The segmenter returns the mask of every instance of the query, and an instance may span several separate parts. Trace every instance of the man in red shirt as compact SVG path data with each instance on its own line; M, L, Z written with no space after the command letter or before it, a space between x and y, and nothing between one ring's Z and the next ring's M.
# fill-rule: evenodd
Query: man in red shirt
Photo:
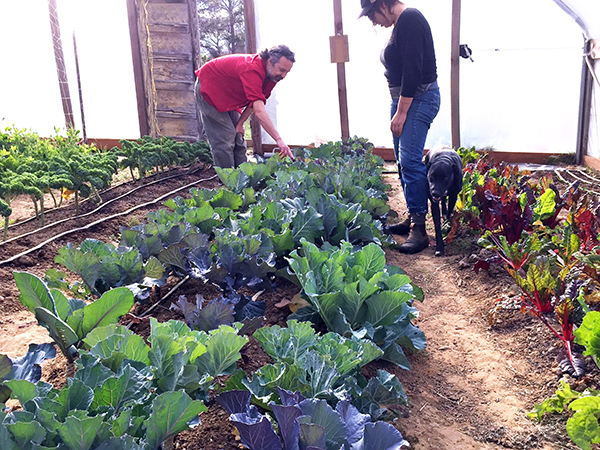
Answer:
M244 138L244 123L253 112L256 116L262 127L276 142L282 157L287 156L293 158L290 148L286 145L277 131L265 109L265 104L277 82L281 81L290 71L295 61L294 53L286 46L282 45L263 51L259 54L232 54L216 58L206 63L195 72L198 78L195 89L195 94L203 125L206 132L216 166L225 168L238 166L246 160L246 146Z

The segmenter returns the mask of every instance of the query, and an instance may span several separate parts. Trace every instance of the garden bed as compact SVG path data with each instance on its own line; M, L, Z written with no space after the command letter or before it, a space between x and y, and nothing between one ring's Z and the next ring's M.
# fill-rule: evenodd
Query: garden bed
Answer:
M489 317L497 299L517 297L517 287L503 269L497 268L477 273L472 269L481 249L467 229L461 229L452 243L446 247L446 257L435 257L433 246L416 255L403 255L392 249L386 249L386 261L403 269L415 284L424 289L425 301L416 305L421 315L414 321L427 337L427 350L408 356L412 370L405 371L390 363L374 361L363 368L363 373L370 375L382 368L396 375L403 385L411 406L393 405L389 407L395 416L392 422L416 450L462 449L575 449L565 431L564 419L555 424L548 418L538 426L526 417L535 405L556 392L561 375L556 363L561 349L560 342L534 318L508 306ZM46 330L38 326L34 316L18 302L18 292L12 277L12 270L27 271L42 277L47 269L60 267L53 261L59 249L68 242L78 244L88 237L111 243L118 236L119 226L140 222L149 209L90 229L88 233L77 233L56 241L41 250L0 268L2 280L0 330L3 336L0 352L13 357L23 355L30 343L50 342ZM201 414L202 424L194 430L182 433L174 439L175 448L190 450L238 449L240 445L225 411L211 399L208 411ZM293 283L281 280L274 292L260 294L266 302L265 324L285 326L289 308L276 306L283 300L289 300L300 291ZM237 366L250 374L271 359L254 340L250 339ZM43 380L60 387L65 383L65 359L60 355L43 364ZM171 297L175 302L178 295L194 296L199 293L206 299L218 297L218 290L191 279ZM387 175L385 181L393 187L389 195L391 208L402 215L406 211L397 176ZM151 316L163 321L183 317L166 303L153 309ZM592 363L588 363L590 374L573 383L583 389L587 387L597 388L597 371ZM133 321L127 316L120 321L141 335L147 334L147 320ZM157 198L169 189L164 182L144 189L147 198ZM0 252L4 258L18 250L7 245ZM193 177L209 178L214 171L205 169ZM55 235L73 226L65 223L52 231ZM163 293L176 284L170 279L168 285L160 289ZM23 245L33 246L37 241L32 236ZM135 310L137 316L143 316L145 305ZM118 211L127 210L129 206L116 204ZM429 234L433 244L434 231L429 225ZM142 198L136 197L133 203L142 203ZM404 238L393 236L398 243Z

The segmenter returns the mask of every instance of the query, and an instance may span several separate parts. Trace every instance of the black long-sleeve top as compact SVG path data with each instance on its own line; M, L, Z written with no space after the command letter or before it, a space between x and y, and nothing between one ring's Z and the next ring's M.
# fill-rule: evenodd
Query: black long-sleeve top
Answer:
M431 30L427 21L419 10L412 8L408 8L403 11L394 27L391 37L382 53L382 62L385 67L385 75L390 87L401 87L401 97L414 97L420 85L434 82L437 78L435 54Z

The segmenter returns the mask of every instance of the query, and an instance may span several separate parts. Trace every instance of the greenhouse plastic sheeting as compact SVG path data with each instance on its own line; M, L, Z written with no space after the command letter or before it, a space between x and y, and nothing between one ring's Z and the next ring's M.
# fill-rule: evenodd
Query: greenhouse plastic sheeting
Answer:
M74 55L73 32L76 36L87 136L95 138L139 138L139 126L127 13L126 0L57 0L58 12L61 28L62 44L76 129L82 129L82 124ZM0 130L12 126L33 130L42 136L53 136L55 126L64 130L66 126L57 77L57 72L49 20L48 0L36 0L16 1L0 0L0 15L2 22L0 29L0 39L4 63L0 75Z
M540 0L493 2L462 0L461 43L468 44L473 51L473 62L461 58L460 112L462 144L511 151L574 152L576 142L584 36L598 39L600 31L600 0ZM287 44L296 52L297 62L289 76L277 86L267 106L285 141L291 144L306 144L339 139L341 135L339 114L336 66L330 62L329 37L334 33L333 0L255 0L259 49L281 43ZM57 0L61 24L63 45L76 126L81 129L77 83L73 54L72 31L76 32L88 137L101 138L137 138L139 131L126 5L125 0ZM4 20L0 32L4 59L11 64L0 72L0 128L12 125L33 130L42 135L52 135L55 127L65 127L58 84L46 0L4 1L0 2L0 15ZM358 19L360 0L342 0L344 33L349 36L350 62L346 64L350 133L368 138L378 146L392 147L389 128L389 97L379 57L391 30L372 26L366 18ZM442 108L431 129L427 145L450 144L450 54L451 0L415 0L406 4L422 11L431 24L436 47ZM599 86L595 80L588 154L600 157L597 109ZM599 78L596 60L590 62Z
M518 152L575 152L584 36L576 21L551 0L530 0L526 2L483 2L479 0L462 0L461 42L473 49L473 62L461 58L460 109L462 146L492 147L496 150ZM329 38L334 33L333 0L304 0L301 7L290 0L255 0L259 49L285 43L296 52L296 63L289 76L278 85L267 105L285 141L293 144L337 140L341 136L335 64L330 63ZM389 129L389 97L379 57L391 30L372 26L367 18L358 19L360 0L343 0L343 28L349 39L350 61L346 65L350 134L366 137L379 146L392 147L392 138ZM451 2L447 0L423 0L405 3L421 10L431 25L436 49L442 108L431 128L426 147L450 143L450 64ZM597 2L593 0L579 4L583 14L585 5ZM597 30L597 24L588 20L590 30Z

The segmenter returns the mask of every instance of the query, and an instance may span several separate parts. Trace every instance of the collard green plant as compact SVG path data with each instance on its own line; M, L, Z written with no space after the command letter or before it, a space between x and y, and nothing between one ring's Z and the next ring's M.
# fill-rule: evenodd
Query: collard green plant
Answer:
M216 377L230 374L234 371L236 362L240 357L240 350L248 342L248 338L238 335L238 328L222 326L207 333L191 330L183 322L171 320L162 324L152 318L150 322L151 330L148 340L150 345L146 345L141 337L122 326L115 325L98 329L88 335L84 341L91 355L100 359L103 365L115 372L126 361L136 361L149 367L152 372L154 386L160 393L182 389L196 398L206 399Z
M14 397L19 400L23 410L7 413L0 413L0 442L2 450L37 450L41 448L57 448L73 450L128 449L150 450L159 448L162 442L198 423L198 414L207 409L202 402L193 400L182 390L156 394L151 388L151 376L146 368L136 368L133 364L127 363L115 373L90 364L86 370L78 372L77 377L70 379L65 387L59 390L45 383L34 384L26 381L10 381Z
M410 321L417 316L417 310L412 306L414 299L423 300L423 294L398 267L386 264L384 251L378 245L370 244L357 251L347 242L342 242L339 248L330 246L321 250L307 241L303 241L301 251L292 252L289 259L289 264L303 289L302 294L311 305L298 311L292 318L309 317L316 312L328 329L346 337L355 336L372 340L385 354L381 357L409 370L410 365L403 351L403 347L412 351L422 350L426 347L425 335Z
M127 289L119 288L109 291L93 303L88 304L80 300L68 299L59 291L55 289L49 289L45 283L33 274L14 271L15 281L20 292L19 301L33 313L34 313L39 324L47 329L50 336L68 360L72 362L85 337L95 329L112 323L116 323L121 316L129 312L134 302L133 294Z
M334 403L351 395L352 401L356 400L362 412L368 413L376 419L385 414L385 409L380 405L392 403L407 403L407 398L398 379L381 370L377 377L367 381L359 369L384 353L369 340L355 338L347 339L334 332L329 332L322 336L316 334L310 323L290 320L285 328L277 326L263 327L252 334L275 363L259 368L251 378L239 370L235 372L226 384L226 389L248 389L252 394L254 402L266 408L271 400L277 401L278 388L296 391L307 397L325 399ZM386 375L392 377L394 381L386 379Z
M95 239L87 239L76 249L70 244L60 249L54 261L62 265L74 273L79 275L92 294L99 296L114 288L135 284L145 287L147 291L154 285L164 285L166 281L166 274L163 266L155 257L151 256L144 261L141 254L137 248L121 246L115 248L112 244L107 244Z

